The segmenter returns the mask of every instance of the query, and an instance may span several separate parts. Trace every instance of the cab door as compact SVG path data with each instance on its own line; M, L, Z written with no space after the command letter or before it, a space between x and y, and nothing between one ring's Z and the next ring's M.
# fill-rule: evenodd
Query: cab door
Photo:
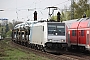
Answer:
M78 30L78 44L86 44L86 30Z
M70 42L71 44L75 44L76 45L78 40L77 39L77 30L71 30L70 33Z

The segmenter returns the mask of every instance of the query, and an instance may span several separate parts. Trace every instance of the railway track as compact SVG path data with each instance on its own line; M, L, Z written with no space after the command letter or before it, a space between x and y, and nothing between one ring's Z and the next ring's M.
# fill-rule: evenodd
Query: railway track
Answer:
M70 57L75 58L81 60L90 60L90 54L89 53L87 54L86 52L80 53L82 52L65 52L65 55L69 55Z
M86 55L79 53L65 52L62 54L55 54L39 51L41 50L37 50L26 47L15 43L11 41L10 43L12 46L18 49L19 48L23 49L23 51L29 53L29 52L33 52L35 54L43 57L47 57L52 60L90 60L90 55ZM17 46L18 47L16 47L16 46Z

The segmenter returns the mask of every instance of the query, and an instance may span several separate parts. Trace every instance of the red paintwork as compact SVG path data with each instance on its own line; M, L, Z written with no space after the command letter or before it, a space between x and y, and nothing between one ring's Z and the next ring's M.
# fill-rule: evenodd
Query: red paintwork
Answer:
M84 32L84 36L80 36L81 32L81 30L78 30L78 44L86 44L86 29Z
M68 42L68 37L67 39L68 35L68 27L66 25L66 42Z
M89 21L84 21L82 22L76 22L72 24L70 28L73 29L73 28L77 29L77 27L79 28L83 28L87 27L85 28L89 27L87 26ZM79 27L78 25L79 23Z
M70 32L70 43L79 44L88 44L86 43L87 41L86 38L87 40L87 36L86 33L87 35L87 30L84 29L87 28L88 28L88 24L89 20L85 20L87 21L76 22L72 24L69 30ZM72 36L72 30L76 30L76 36ZM84 36L79 35L81 34L81 30L84 30Z
M72 30L70 30L70 43L77 43L77 36L72 36ZM76 29L76 31L77 31L77 30ZM76 34L77 34L77 33L76 32Z

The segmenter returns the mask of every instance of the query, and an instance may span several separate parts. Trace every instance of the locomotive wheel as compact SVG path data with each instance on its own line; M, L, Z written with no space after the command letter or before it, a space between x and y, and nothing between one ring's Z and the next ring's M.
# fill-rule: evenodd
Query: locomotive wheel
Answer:
M46 47L43 47L43 51L46 52Z
M47 49L42 46L41 47L41 51L44 52L45 52L45 49Z

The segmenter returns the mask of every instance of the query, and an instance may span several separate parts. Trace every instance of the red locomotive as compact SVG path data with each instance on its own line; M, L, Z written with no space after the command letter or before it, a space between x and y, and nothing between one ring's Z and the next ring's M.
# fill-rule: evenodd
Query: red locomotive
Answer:
M67 36L68 40L68 46L73 49L77 49L78 48L82 50L90 50L90 18L82 18L80 19L76 20L78 21L73 22L68 30L68 38Z

